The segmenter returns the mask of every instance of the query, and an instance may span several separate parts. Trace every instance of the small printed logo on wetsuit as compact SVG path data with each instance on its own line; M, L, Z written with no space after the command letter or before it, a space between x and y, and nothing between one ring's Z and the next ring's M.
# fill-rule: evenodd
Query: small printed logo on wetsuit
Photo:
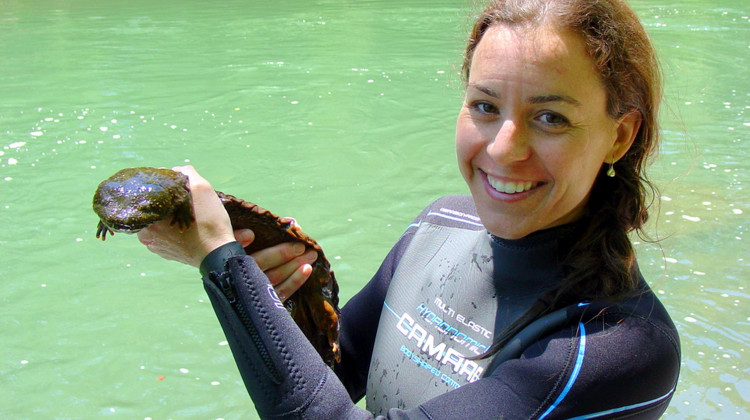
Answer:
M283 304L276 293L272 285L268 284L267 287L268 293L273 301L276 307L281 309L285 309L284 305Z

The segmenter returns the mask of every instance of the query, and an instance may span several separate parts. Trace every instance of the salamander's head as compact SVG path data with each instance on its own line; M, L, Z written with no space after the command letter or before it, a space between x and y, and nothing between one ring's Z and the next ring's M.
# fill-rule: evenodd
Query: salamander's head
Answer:
M96 190L93 200L93 208L105 226L116 232L135 233L158 221L162 220L175 213L176 208L186 205L184 197L189 197L186 178L183 174L166 169L144 168L129 168L118 172L114 175L101 183Z

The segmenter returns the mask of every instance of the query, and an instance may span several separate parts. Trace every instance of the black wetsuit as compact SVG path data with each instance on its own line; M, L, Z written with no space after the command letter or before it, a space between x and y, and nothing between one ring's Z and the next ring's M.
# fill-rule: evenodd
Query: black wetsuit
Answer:
M658 418L666 408L674 392L680 367L680 350L677 332L664 308L641 278L638 296L619 302L580 302L542 318L516 336L494 359L472 360L491 344L493 336L537 299L539 293L560 280L559 259L579 235L575 223L539 232L511 242L490 236L478 220L470 197L454 196L441 199L429 206L404 233L371 281L341 309L341 362L333 371L326 366L283 308L264 274L237 243L228 244L209 254L201 268L205 285L256 410L264 418L344 419L391 418L397 419ZM367 411L353 405L367 393Z

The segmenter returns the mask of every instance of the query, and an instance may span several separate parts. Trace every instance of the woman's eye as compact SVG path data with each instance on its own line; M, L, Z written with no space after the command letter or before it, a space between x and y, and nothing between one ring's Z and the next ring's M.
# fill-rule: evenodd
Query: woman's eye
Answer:
M484 114L495 114L498 112L497 108L493 105L489 103L485 102L477 102L472 104L472 108L473 108L480 112Z
M538 116L538 120L547 125L557 127L565 126L569 124L568 119L561 115L553 112L545 112Z

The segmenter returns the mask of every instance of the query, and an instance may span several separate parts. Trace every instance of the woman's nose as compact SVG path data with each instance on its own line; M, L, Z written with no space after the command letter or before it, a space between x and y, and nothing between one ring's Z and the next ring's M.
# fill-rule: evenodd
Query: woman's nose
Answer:
M497 132L487 146L487 152L493 160L499 164L509 164L529 159L531 155L531 150L524 127L516 121L508 119L503 121Z

